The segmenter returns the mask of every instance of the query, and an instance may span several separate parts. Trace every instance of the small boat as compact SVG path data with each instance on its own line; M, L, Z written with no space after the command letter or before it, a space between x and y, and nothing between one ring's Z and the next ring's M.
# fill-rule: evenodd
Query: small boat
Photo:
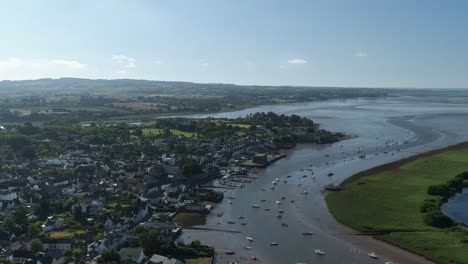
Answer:
M235 252L229 250L225 252L227 253L225 254L231 255L235 254Z
M245 249L250 250L253 248L250 246L246 246Z
M262 198L261 202L265 202L267 200L263 199Z
M252 261L253 260L257 260L256 256L251 256Z
M315 249L314 252L318 255L324 255L325 254L324 251L323 251L320 249Z
M277 246L280 245L276 242L271 242L270 245L273 246Z
M308 193L305 189L303 192L304 194L308 194Z
M366 154L361 154L363 155L359 155L359 158L363 159L366 158Z
M305 178L308 176L306 175L301 176L304 178Z
M238 219L244 219L246 217L242 216L239 216Z
M303 232L302 234L306 236L309 236L314 234L311 232Z
M371 252L367 255L372 258L376 259L379 257L373 252Z
M328 173L328 177L329 175L330 177L334 175L334 173Z
M280 213L284 213L284 210L280 209L277 211Z
M240 224L244 226L248 224L244 222L242 222L242 223Z
M257 204L253 204L252 207L254 208L258 208L261 207Z
M283 200L287 198L284 196L280 198Z
M289 201L292 203L293 203L296 201L294 200Z
M235 224L235 221L229 221L226 223L231 224Z
M286 180L284 180L283 183L288 183L288 181Z
M268 208L265 208L265 211L270 211L272 209Z
M288 227L288 225L289 224L285 223L280 224L285 227Z
M325 186L324 189L330 191L340 191L342 188L338 186L331 184L329 184Z
M277 215L277 218L282 218L282 215L280 214L281 215Z
M279 181L279 178L275 178L275 181Z
M228 204L232 204L232 201L228 201Z
M253 238L251 237L247 237L245 238L249 241L253 241Z
M280 204L281 202L280 201L276 201L276 204Z
M292 176L291 175L287 175L287 178L291 178Z

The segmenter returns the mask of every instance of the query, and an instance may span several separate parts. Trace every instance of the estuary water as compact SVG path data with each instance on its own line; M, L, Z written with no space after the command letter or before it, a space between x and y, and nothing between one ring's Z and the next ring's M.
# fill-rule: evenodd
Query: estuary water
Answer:
M321 124L322 128L351 135L351 139L327 145L300 145L290 152L287 157L255 173L257 178L251 183L240 189L227 190L225 199L215 207L204 228L235 231L230 232L199 230L185 230L181 239L185 241L199 240L217 249L217 263L228 263L233 260L242 263L328 263L332 264L347 263L430 263L420 257L364 236L357 236L356 232L336 222L329 212L324 201L323 189L326 184L337 184L356 173L373 167L424 152L468 140L468 95L461 93L419 93L414 95L397 94L384 98L336 100L315 102L261 106L240 111L207 115L193 115L189 117L201 118L209 116L216 117L237 118L251 113L271 111L280 114L295 114L307 117ZM368 256L368 252L374 252L380 257L374 260ZM315 254L314 249L320 249L326 254L320 255ZM366 154L365 158L359 157L359 150ZM232 256L225 254L227 250L235 252ZM219 212L224 212L220 218L215 215ZM254 208L251 204L258 204L260 208ZM314 235L302 235L309 231ZM245 237L251 237L253 241L248 241ZM252 260L250 256L255 256L258 260ZM275 246L271 245L272 241L279 244ZM271 183L278 178L278 184Z

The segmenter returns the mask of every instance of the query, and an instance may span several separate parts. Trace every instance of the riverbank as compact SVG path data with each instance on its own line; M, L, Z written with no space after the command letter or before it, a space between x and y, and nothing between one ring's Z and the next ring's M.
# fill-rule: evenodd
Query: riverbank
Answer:
M458 174L468 170L468 142L460 144L428 152L373 168L356 174L342 182L339 186L344 189L339 192L327 193L325 198L329 209L333 216L340 222L354 229L364 232L380 233L376 238L421 255L438 263L468 263L468 244L466 238L467 229L461 226L457 226L449 229L440 229L429 226L423 221L423 214L420 210L424 200L432 197L426 193L429 185L442 184L453 178Z

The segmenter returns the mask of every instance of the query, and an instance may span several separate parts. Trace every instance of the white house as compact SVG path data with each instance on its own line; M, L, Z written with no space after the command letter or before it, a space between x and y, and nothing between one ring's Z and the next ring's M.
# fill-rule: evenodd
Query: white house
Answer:
M144 253L143 248L121 248L119 252L121 259L124 262L131 262L135 263L140 264L142 263L145 257Z
M49 216L45 222L42 226L43 233L44 232L48 232L60 229L63 225L63 219L55 216Z

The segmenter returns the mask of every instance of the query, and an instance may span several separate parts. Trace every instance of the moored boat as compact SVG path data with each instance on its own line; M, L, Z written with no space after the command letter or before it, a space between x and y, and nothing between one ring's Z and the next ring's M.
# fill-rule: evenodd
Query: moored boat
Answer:
M315 249L314 252L318 255L324 255L325 253L323 250L319 249Z

